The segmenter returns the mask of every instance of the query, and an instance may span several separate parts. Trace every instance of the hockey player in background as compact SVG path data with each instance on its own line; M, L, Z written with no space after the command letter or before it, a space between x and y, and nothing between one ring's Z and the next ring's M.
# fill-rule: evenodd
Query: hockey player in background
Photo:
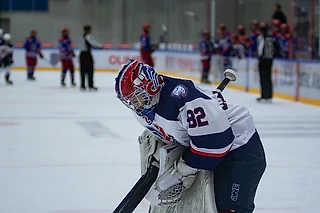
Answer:
M255 20L254 19L251 23L251 31L250 38L256 45L257 41L257 37L259 36L259 25L260 25L259 21Z
M158 161L162 154L158 150L158 142L154 143L156 135L156 141L161 141L168 144L178 144L185 149L180 157L171 168L159 175L154 185L151 189L153 193L148 198L152 205L167 205L177 203L183 196L184 191L192 185L195 178L200 170L214 171L214 188L216 205L219 213L251 213L254 209L254 199L258 185L266 167L266 161L263 147L252 117L247 109L243 106L227 103L221 93L200 87L190 80L179 79L157 74L152 66L130 59L121 68L115 80L115 90L118 98L123 104L134 112L138 121L147 129L139 139L140 144L145 143L147 147L145 155L149 155L149 164L152 158ZM172 191L173 188L180 189Z
M278 37L279 32L280 34L280 28L281 22L279 20L275 19L274 18L271 22L272 30L271 34L276 40Z
M239 37L237 34L233 33L231 35L232 48L232 52L231 55L240 59L245 57L246 50L244 44L240 42Z
M230 37L230 34L228 30L227 29L226 25L224 23L220 23L222 24L219 24L219 30L218 34L221 36L219 37L228 38Z
M222 65L221 76L222 76L224 70L228 68L232 68L232 63L231 58L233 50L233 46L231 40L230 35L229 33L225 31L225 32L219 34L219 38L220 36L217 46L218 52L220 55L220 64Z
M245 27L242 25L238 25L237 29L240 43L244 44L245 43L244 39L246 35L245 32Z
M39 54L40 58L43 58L43 56L41 52L41 46L40 42L37 37L37 33L36 30L31 30L30 35L31 36L27 37L24 43L24 48L26 51L26 55L27 75L27 79L30 80L35 80L34 74L35 68L37 64L37 57Z
M4 71L5 73L5 79L6 83L10 85L14 83L10 80L11 66L13 63L13 46L11 43L11 36L8 32L3 35L3 39L0 44L0 72Z
M151 43L150 32L150 25L148 24L144 24L142 27L143 32L142 33L140 36L140 52L141 60L145 63L151 66L154 66L154 63L152 57L152 53L154 52L154 48Z
M59 53L62 66L61 80L61 84L64 88L65 84L65 78L68 70L70 70L70 72L71 82L72 86L76 86L74 79L74 67L73 63L72 58L75 57L74 50L73 52L72 42L69 36L69 30L65 28L61 30L61 37L59 40Z
M256 56L257 56L257 44L252 41L249 36L245 35L243 39L244 39L244 45L246 52L245 50L245 54L247 57Z
M280 33L278 34L277 41L280 47L281 51L281 57L284 58L288 58L289 56L289 45L291 37L289 29L289 25L287 24L281 24L280 29Z
M213 53L213 44L210 39L210 33L208 30L204 30L202 34L203 38L199 44L200 52L202 67L201 83L212 83L208 80L208 76L210 71L211 60L211 56Z

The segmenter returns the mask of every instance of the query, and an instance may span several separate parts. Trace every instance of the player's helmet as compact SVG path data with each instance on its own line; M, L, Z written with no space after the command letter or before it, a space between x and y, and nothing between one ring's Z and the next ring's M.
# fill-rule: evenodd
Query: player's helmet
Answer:
M255 20L254 19L251 23L251 25L255 27L259 27L259 21Z
M3 36L3 40L6 41L10 41L11 39L11 35L9 33L5 33Z
M284 23L283 25L282 23L280 27L282 32L287 33L289 32L289 25Z
M164 85L163 78L157 74L153 67L133 59L129 59L121 68L115 80L115 89L117 96L122 102L126 106L132 110L140 116L144 116L153 110L156 106L159 100L161 90Z
M204 29L202 33L202 35L210 35L210 32L206 29Z
M244 34L245 32L245 27L242 25L238 25L237 29L240 34Z
M62 34L68 33L69 32L67 28L63 28L61 31Z
M273 27L279 27L281 23L280 21L276 19L272 19L271 23Z
M222 24L219 24L219 29L222 30L226 30L226 25L224 23L220 23Z
M210 32L206 29L205 28L202 32L202 36L206 39L210 39Z
M150 26L150 24L146 24L148 23L144 24L143 23L142 29L145 30L149 30Z
M33 28L30 32L30 36L32 37L36 37L37 31L34 29Z

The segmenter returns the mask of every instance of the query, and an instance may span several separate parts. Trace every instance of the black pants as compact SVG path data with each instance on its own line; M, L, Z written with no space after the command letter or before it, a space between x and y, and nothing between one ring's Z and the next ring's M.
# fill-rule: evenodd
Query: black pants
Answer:
M90 52L81 52L80 55L80 73L81 83L81 87L85 87L85 82L86 74L88 77L88 85L89 87L93 87L93 77L94 71L93 60L92 56Z
M273 96L272 74L272 67L273 59L260 59L259 62L260 81L261 87L261 98L268 99L272 98Z
M255 194L261 178L265 170L266 166L266 162L264 150L261 142L259 136L254 138L256 144L251 152L244 156L239 158L230 160L226 159L219 165L215 171L214 176L214 180L215 194L216 204L218 211L227 210L235 210L235 213L252 213L255 207L254 202Z

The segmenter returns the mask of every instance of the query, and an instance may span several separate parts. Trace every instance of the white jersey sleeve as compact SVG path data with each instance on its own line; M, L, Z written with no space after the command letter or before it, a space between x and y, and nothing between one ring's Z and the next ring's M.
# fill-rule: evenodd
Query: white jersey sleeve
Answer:
M179 116L183 125L187 130L190 140L190 149L185 153L184 158L188 165L196 168L209 169L206 165L210 164L209 168L215 168L226 154L230 151L233 143L234 137L228 118L216 99L208 99L201 97L198 98L186 103Z

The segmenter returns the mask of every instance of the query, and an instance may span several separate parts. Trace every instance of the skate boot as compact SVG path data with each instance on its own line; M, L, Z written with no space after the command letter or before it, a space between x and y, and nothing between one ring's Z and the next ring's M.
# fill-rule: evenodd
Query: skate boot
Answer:
M34 81L36 80L34 76L29 76L28 75L27 80Z
M6 84L11 85L14 83L9 79L9 76L7 76L5 77L6 81Z
M98 88L93 86L88 88L90 89L88 90L93 91L97 91L98 89Z

